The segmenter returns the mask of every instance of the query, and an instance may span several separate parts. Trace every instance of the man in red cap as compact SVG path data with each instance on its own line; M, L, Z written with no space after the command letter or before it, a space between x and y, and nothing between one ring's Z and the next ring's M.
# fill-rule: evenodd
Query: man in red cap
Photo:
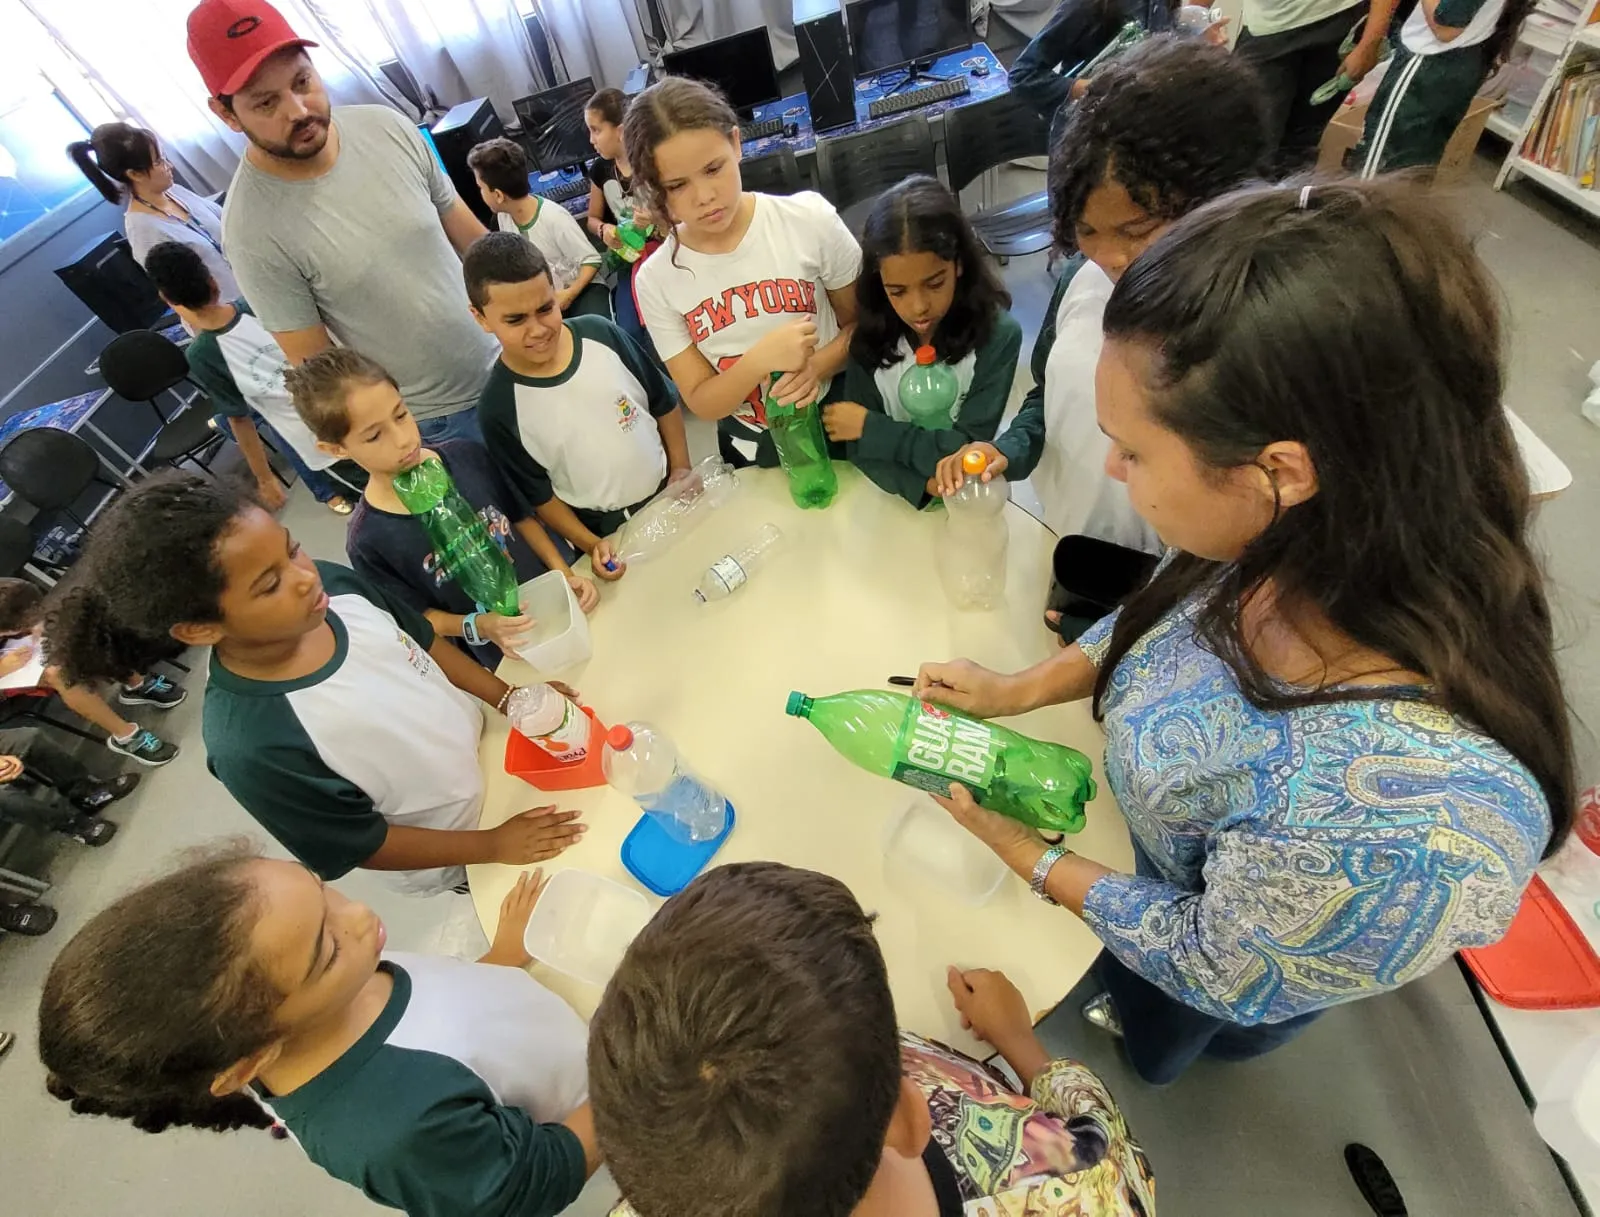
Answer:
M419 130L398 111L379 105L333 107L306 49L317 44L296 35L282 15L264 0L202 0L188 18L188 50L220 119L250 142L229 189L223 220L223 244L245 299L294 365L339 341L377 360L393 376L428 442L457 436L480 439L474 405L496 355L495 343L471 319L458 257L485 229L458 196Z

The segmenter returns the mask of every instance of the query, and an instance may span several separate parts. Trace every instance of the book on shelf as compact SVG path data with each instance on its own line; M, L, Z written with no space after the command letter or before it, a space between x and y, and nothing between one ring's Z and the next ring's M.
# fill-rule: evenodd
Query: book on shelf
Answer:
M1560 83L1549 99L1540 120L1530 133L1523 147L1523 156L1543 167L1563 174L1584 188L1594 188L1600 152L1600 60L1573 60L1567 64Z

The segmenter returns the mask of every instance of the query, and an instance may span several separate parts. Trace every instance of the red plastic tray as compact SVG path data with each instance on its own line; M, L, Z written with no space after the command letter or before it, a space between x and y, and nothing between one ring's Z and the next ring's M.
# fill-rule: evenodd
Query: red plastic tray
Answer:
M562 763L514 729L508 735L504 762L507 773L520 778L542 790L566 790L605 785L601 756L607 729L586 705L583 710L592 723L586 755L582 761L575 763Z
M1570 1009L1600 1006L1600 959L1560 901L1539 876L1535 875L1524 895L1518 913L1504 939L1488 947L1465 949L1460 953L1485 990L1493 999L1509 1007L1528 1009Z

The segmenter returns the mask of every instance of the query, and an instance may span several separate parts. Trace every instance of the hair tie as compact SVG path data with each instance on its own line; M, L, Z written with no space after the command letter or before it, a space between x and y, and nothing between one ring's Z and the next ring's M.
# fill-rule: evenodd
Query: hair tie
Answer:
M1301 188L1298 200L1297 209L1303 211L1308 210L1313 187L1310 183Z

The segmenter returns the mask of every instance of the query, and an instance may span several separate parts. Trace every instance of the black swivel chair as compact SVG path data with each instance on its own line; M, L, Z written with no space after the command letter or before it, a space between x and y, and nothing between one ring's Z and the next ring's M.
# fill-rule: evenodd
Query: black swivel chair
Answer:
M193 403L171 415L164 414L155 399L189 380L189 368L183 352L177 345L155 331L137 330L119 335L100 353L99 368L103 379L116 394L130 401L146 401L158 419L159 431L148 461L160 465L175 465L186 460L210 473L202 454L213 455L226 437L211 426L208 412Z
M818 139L816 151L818 175L822 193L841 211L871 198L910 175L923 174L936 177L937 169L932 137L925 116L912 115L882 127L844 135Z
M785 146L765 155L745 160L739 165L743 189L775 195L791 195L800 191L803 187L800 170L793 150Z
M41 427L20 431L0 449L0 478L19 497L41 511L60 511L82 528L88 525L74 510L74 504L92 484L99 483L115 493L123 487L106 475L93 448L79 436L56 428Z
M1015 95L1009 93L976 105L950 110L943 115L949 185L956 194L988 170L1018 158L1048 154L1050 125ZM1047 192L1039 191L1007 204L968 215L976 234L990 255L1002 260L1039 252L1050 247L1052 222Z

